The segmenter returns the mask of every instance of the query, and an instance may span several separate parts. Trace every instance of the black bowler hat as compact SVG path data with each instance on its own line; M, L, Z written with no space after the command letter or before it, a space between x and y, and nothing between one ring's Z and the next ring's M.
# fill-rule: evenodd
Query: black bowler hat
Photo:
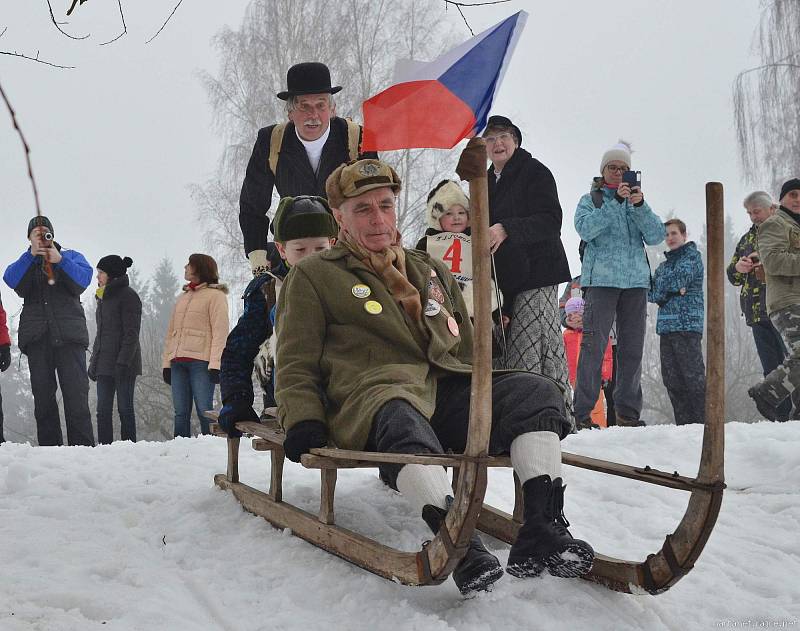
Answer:
M326 65L318 62L304 62L290 67L287 73L287 90L278 93L277 97L282 100L286 100L291 97L303 95L325 93L335 94L341 90L341 86L331 86L330 71Z
M519 128L507 117L499 115L494 115L489 117L486 128L487 129L491 127L507 127L513 129L517 135L518 145L522 146L522 134Z

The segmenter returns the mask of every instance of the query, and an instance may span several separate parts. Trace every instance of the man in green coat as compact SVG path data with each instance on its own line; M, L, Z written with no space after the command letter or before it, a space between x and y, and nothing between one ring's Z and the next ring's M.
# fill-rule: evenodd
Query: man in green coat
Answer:
M426 453L463 452L467 439L471 374L472 327L459 287L444 265L423 252L402 248L396 221L396 197L402 183L394 170L383 162L369 158L338 167L326 181L327 196L340 227L339 240L331 250L304 258L287 275L277 308L276 395L279 419L286 432L285 455L296 462L312 448L325 446L329 439L340 448L399 453ZM571 538L562 514L563 500L560 441L570 430L560 391L552 380L519 370L493 376L493 412L490 454L510 453L513 466L523 485L525 500L525 522L510 552L507 572L520 577L538 576L546 569L555 576L578 577L591 570L594 554L590 544ZM446 516L452 490L444 469L436 465L382 465L381 477L408 499L435 533ZM474 534L468 551L452 575L462 594L488 589L503 573L499 562Z

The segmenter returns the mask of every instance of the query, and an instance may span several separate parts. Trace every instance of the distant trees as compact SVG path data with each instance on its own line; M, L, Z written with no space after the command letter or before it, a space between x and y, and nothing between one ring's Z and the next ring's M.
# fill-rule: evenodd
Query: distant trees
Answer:
M781 182L800 173L800 145L796 142L800 128L800 109L797 105L797 99L800 94L800 4L795 0L764 0L761 19L754 37L753 48L760 57L761 65L741 72L735 79L733 89L734 117L742 167L748 181L759 186L761 182L770 183L773 191L779 190Z

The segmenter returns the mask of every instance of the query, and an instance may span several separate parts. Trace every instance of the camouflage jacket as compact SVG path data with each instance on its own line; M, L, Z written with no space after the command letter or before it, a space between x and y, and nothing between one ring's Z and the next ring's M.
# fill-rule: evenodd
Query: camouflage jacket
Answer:
M769 321L765 303L766 293L766 283L757 279L755 272L743 273L736 271L735 267L740 258L747 256L758 250L757 243L757 227L754 223L746 234L742 236L737 245L731 260L727 268L727 276L732 285L741 286L740 295L740 308L749 327L762 321Z

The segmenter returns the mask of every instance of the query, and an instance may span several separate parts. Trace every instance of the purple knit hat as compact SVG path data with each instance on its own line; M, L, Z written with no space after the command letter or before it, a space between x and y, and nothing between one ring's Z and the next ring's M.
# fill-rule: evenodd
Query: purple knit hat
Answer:
M577 297L572 297L566 302L565 307L565 314L577 313L581 315L584 313L585 302L583 298Z

